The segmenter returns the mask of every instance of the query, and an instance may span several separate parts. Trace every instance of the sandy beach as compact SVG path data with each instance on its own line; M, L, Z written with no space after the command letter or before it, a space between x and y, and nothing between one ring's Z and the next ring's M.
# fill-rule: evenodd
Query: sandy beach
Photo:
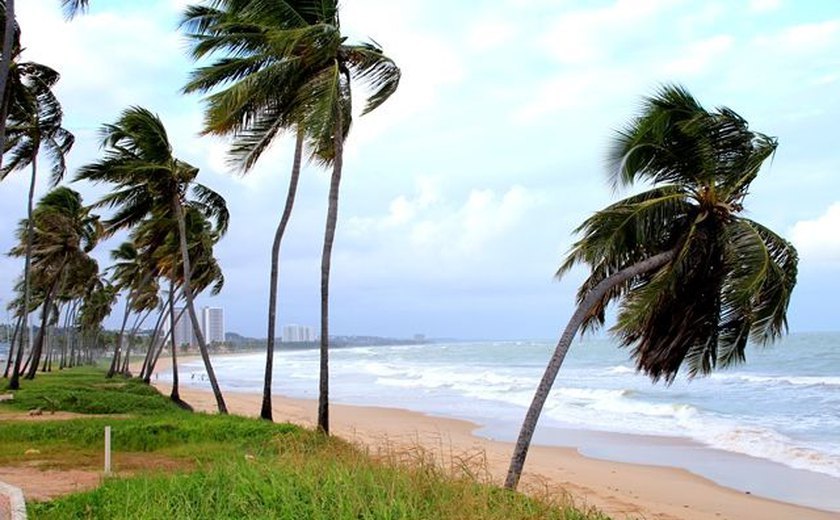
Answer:
M520 489L554 493L568 492L578 505L593 505L616 519L628 518L705 520L710 519L741 519L760 518L766 520L809 519L837 519L838 514L767 499L724 487L682 469L616 462L585 457L572 448L552 447L534 445L531 449ZM382 450L422 450L442 461L450 461L455 457L482 459L493 480L500 483L504 477L512 448L510 443L486 439L473 434L480 425L461 420L435 417L404 409L347 405L331 405L331 427L334 434L376 452ZM274 419L310 427L315 425L317 402L274 395ZM257 416L261 405L261 394L225 392L225 399L231 413L247 416ZM211 393L182 384L180 396L197 410L211 413L215 411L215 401ZM162 393L169 394L169 386L161 382L155 384ZM161 359L156 372L164 371L167 363Z

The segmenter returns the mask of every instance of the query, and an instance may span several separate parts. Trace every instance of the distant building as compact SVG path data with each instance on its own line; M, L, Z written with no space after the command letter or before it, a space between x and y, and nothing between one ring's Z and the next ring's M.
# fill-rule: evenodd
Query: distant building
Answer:
M312 342L316 340L315 328L311 327L294 324L288 324L283 327L282 332L282 342L288 343L297 342Z
M197 338L194 333L191 320L188 312L185 307L175 308L175 322L174 333L176 345L180 347L184 345L195 346L198 344Z
M224 312L222 308L216 308L204 307L199 317L199 322L203 336L208 344L214 342L225 342L225 336ZM176 345L180 346L187 345L193 347L198 347L198 340L193 328L192 323L187 310L183 307L175 309L175 339Z
M202 327L205 338L208 343L217 342L221 343L225 341L225 335L224 312L222 308L218 308L204 307L202 313Z

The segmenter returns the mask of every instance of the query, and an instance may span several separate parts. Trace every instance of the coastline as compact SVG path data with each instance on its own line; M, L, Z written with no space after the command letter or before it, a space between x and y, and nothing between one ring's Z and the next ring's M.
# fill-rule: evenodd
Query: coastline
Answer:
M680 468L608 460L582 455L576 447L534 445L531 449L520 489L545 493L568 492L579 506L595 506L614 518L679 519L695 520L756 518L771 519L836 519L836 513L756 496L729 488ZM511 443L476 435L483 426L466 420L438 417L398 408L331 404L331 421L333 433L376 453L385 450L420 451L441 461L477 457L481 459L493 481L499 483L503 480L512 448ZM314 427L317 404L316 400L298 399L275 395L273 400L275 420L292 422L306 427ZM225 397L231 413L247 416L258 416L262 395L225 391ZM181 397L200 411L211 413L215 411L215 402L209 390L181 384ZM665 446L683 440L651 437L646 439L647 444ZM598 434L608 441L623 442L623 434ZM152 381L166 395L170 389L168 383ZM161 359L156 372L165 371L169 360Z

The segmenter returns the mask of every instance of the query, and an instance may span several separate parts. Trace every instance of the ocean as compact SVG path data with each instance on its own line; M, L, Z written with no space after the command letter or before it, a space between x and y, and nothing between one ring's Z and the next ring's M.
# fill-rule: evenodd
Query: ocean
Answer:
M840 333L791 334L771 347L748 349L748 363L691 381L682 376L672 385L655 384L635 371L626 351L608 339L585 338L574 342L543 412L534 443L575 447L585 455L621 461L682 467L732 488L796 503L840 511ZM555 343L536 341L443 342L425 345L342 348L331 350L331 400L336 403L398 407L441 416L466 419L482 425L476 434L500 440L513 441ZM275 359L274 392L300 398L317 398L318 351L314 350L278 351ZM214 365L224 390L261 393L264 353L215 358ZM204 387L202 366L199 360L182 366L181 381Z

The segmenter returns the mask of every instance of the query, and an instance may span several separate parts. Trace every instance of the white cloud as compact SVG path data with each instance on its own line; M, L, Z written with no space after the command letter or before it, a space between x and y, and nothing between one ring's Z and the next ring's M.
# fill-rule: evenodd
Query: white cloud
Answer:
M768 12L778 10L782 4L782 0L750 0L749 5L749 9L754 12Z
M671 0L620 0L607 7L574 11L564 13L555 20L550 29L541 39L542 47L560 63L578 65L604 58L607 53L611 51L613 42L627 35L633 35L644 30L644 26L653 21L675 3Z
M779 52L795 54L809 54L829 49L837 45L840 35L840 20L830 20L824 22L804 24L788 27L775 34L761 36L756 39L756 43L775 52Z
M719 35L710 38L689 44L679 52L679 56L673 60L666 63L662 68L662 72L665 77L676 76L696 75L704 72L731 49L735 39L727 35Z
M469 47L477 51L487 51L495 49L504 45L515 39L518 33L517 27L509 22L495 18L488 18L477 22L470 27L467 33L467 43Z
M840 202L836 202L829 207L824 214L814 219L798 221L792 228L790 235L792 241L797 248L803 260L840 265L840 216Z

